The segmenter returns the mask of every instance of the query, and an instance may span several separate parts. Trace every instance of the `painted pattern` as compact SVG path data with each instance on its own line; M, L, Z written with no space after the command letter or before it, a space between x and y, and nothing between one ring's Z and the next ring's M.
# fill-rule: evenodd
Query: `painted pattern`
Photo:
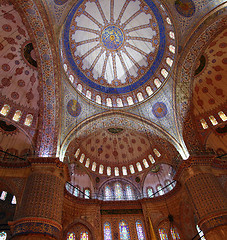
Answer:
M121 107L134 104L152 95L167 80L168 72L171 68L175 53L175 42L174 37L164 34L168 31L174 32L172 24L168 24L166 20L168 15L164 7L159 9L155 3L150 1L141 2L140 0L133 1L105 0L91 1L79 1L75 4L66 20L62 42L62 48L63 66L70 80L77 89L88 98L100 104L110 107ZM142 84L145 91L146 83L151 85L145 94L138 91L137 98L130 92L139 90ZM158 76L160 84L158 86L152 84L153 80L152 75ZM168 54L170 59L171 65L161 62ZM165 68L167 74L160 74L159 72L161 67ZM164 51L167 44L172 46L169 51ZM120 98L120 94L126 96Z

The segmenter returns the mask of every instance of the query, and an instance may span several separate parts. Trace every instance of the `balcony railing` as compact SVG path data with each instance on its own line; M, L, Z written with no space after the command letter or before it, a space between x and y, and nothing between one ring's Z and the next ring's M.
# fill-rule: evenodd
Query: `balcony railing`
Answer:
M125 191L122 192L124 192L123 196L118 197L114 196L106 196L103 194L99 194L93 193L89 195L82 191L77 187L68 182L66 184L66 188L69 193L79 198L88 199L96 199L106 201L124 201L137 200L147 198L154 198L159 196L163 196L159 193L162 191L165 193L163 195L171 191L169 188L171 186L175 187L176 183L176 181L174 180L164 187L157 191L152 194L153 195L148 196L148 194L142 194L136 193L132 195L127 195Z

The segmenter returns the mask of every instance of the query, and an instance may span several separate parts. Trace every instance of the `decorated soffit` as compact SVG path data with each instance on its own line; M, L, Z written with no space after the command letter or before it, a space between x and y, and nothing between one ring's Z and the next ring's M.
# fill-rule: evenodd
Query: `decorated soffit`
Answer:
M169 73L173 65L175 54L175 36L172 22L167 11L159 1L142 1L138 0L132 1L107 0L91 1L81 1L76 3L71 10L66 20L63 31L61 46L62 50L61 52L63 67L68 77L75 89L91 101L104 106L120 108L120 107L131 106L152 96L159 90L168 79Z
M227 30L224 30L214 39L200 56L197 61L194 67L193 97L193 112L195 116L201 116L209 114L216 109L218 111L223 111L226 106L227 82L226 84L227 68Z
M9 3L5 2L1 4L1 14L0 29L1 27L0 36L0 53L1 79L0 84L1 92L0 94L3 102L9 104L12 108L12 105L23 112L25 108L26 109L30 109L30 111L37 111L39 108L38 76L37 67L36 57L34 49L27 31L18 12L15 10L14 6Z

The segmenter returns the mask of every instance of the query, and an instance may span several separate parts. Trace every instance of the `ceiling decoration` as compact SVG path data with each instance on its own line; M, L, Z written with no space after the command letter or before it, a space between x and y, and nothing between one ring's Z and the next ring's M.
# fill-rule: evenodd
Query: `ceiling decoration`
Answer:
M29 108L31 112L31 110L38 110L38 104L39 99L38 86L39 82L38 79L37 64L34 49L27 31L19 14L12 5L6 3L0 6L1 17L0 26L0 70L1 74L0 83L1 95L4 100L4 103L8 101L10 106L14 104L17 109L25 111L24 107Z
M173 65L175 50L175 37L172 23L165 8L157 1L140 1L142 0L128 1L112 0L84 1L80 0L74 6L68 16L65 24L62 42L62 57L64 69L69 79L76 89L89 99L96 103L110 107L122 107L132 105L143 101L154 94L164 83L167 79Z
M68 103L67 106L67 110L70 115L74 117L76 117L80 115L81 111L81 107L80 103L76 100L75 99L71 99Z
M193 96L194 112L195 116L201 117L201 115L208 117L214 109L221 111L225 111L226 101L226 82L225 77L227 74L227 70L226 66L227 62L227 30L225 30L217 35L215 39L212 41L199 58L196 63L194 67L195 71L194 70L195 79L193 84L194 88Z
M175 6L178 13L184 17L190 17L194 15L195 11L195 5L193 1L191 0L176 0L175 2Z

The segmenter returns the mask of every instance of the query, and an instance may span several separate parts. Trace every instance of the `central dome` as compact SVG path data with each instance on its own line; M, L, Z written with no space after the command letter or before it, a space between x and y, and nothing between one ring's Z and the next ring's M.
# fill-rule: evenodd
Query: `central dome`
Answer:
M96 1L82 0L75 4L68 17L65 24L62 42L62 53L64 68L70 80L78 91L94 102L111 107L121 107L134 104L145 99L153 94L161 87L168 77L168 73L172 65L175 51L175 40L172 23L163 5L155 1L147 1L137 0L131 1L125 0L100 0ZM160 10L157 6L161 6Z

